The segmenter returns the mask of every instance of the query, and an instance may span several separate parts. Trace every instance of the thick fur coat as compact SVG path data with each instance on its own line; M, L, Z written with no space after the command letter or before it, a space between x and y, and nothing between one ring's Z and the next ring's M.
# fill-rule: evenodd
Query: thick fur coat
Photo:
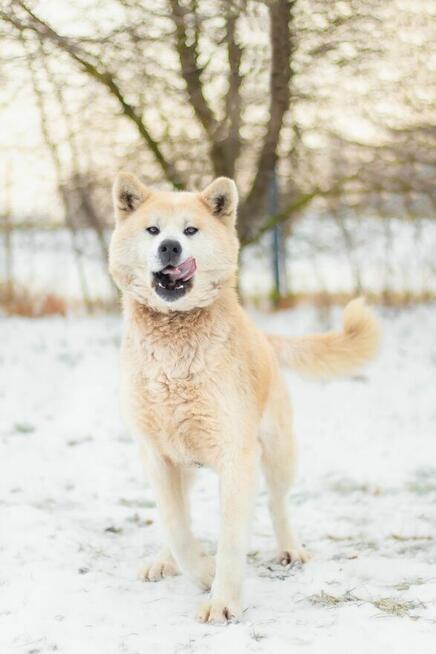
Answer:
M237 194L233 181L220 177L201 193L156 192L145 187L133 176L123 172L114 184L114 202L117 221L110 248L110 270L123 295L125 327L122 348L122 392L124 412L130 429L137 436L145 467L156 496L167 543L154 560L147 561L141 572L143 580L153 581L182 571L201 587L212 591L209 598L200 608L198 616L201 621L222 622L240 618L243 572L259 467L263 467L268 487L272 520L277 542L278 562L307 561L309 557L292 530L286 501L295 468L295 449L292 428L292 411L279 367L279 362L310 376L330 377L355 371L375 354L380 336L376 320L362 300L354 300L345 308L343 331L293 338L266 335L259 331L240 306L235 289L238 243L235 230ZM204 553L191 531L189 515L189 487L196 466L206 466L220 475L220 535L215 559Z

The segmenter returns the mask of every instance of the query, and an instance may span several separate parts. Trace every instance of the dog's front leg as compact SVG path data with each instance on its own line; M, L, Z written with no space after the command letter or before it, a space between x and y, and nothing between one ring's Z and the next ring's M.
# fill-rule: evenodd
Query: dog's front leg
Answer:
M198 619L203 622L214 622L223 623L233 620L238 620L241 614L241 601L242 585L245 566L249 532L252 516L255 496L258 458L257 451L246 452L238 452L235 456L229 457L220 474L220 502L221 522L216 561L216 574L212 587L211 598L200 608Z
M199 544L192 535L190 524L189 514L181 470L173 464L152 453L148 453L146 467L150 482L155 493L159 512L171 552L182 572L186 574L199 586L203 589L209 589L213 578L214 567L212 558L203 553Z

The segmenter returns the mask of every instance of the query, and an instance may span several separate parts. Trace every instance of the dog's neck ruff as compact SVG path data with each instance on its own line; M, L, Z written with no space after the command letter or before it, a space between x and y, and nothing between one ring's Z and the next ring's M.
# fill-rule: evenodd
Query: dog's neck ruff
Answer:
M202 307L193 309L189 311L175 311L163 312L156 310L145 304L143 304L134 299L127 298L127 309L130 316L136 324L140 324L145 327L150 325L155 329L164 331L169 330L171 331L183 329L191 329L201 321L204 314L208 313L209 307Z
M196 337L199 333L206 334L215 328L219 322L222 326L222 315L230 305L239 304L234 288L226 288L212 304L187 311L173 311L166 313L157 311L148 306L125 294L124 299L124 309L128 324L146 340L165 342L169 345L173 344L181 339L189 340Z

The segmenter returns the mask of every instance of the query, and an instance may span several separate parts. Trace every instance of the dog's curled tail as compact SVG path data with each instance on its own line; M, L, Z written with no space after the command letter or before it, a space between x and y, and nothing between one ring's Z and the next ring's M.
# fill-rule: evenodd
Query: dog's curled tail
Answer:
M350 374L375 356L380 342L380 329L374 313L365 304L364 299L358 298L348 303L343 314L343 331L332 331L321 334L316 334L299 337L284 337L272 335L267 336L277 354L281 364L308 376L326 378Z

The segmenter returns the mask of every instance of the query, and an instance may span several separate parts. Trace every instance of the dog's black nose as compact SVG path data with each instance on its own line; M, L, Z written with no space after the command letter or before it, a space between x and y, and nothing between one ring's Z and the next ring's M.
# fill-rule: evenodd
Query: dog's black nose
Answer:
M182 249L181 245L177 240L165 239L160 245L158 249L159 256L161 261L164 266L172 265L176 265L179 261Z

